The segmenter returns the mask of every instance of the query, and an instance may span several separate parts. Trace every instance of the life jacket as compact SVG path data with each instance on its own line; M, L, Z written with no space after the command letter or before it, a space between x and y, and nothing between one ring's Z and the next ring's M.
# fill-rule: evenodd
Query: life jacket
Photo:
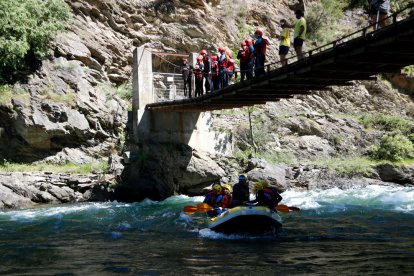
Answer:
M267 206L270 208L274 208L282 199L282 198L277 191L277 189L273 187L267 187L260 191L257 196L258 202L258 204L263 206Z
M206 203L211 206L214 206L216 199L216 195L215 191L212 190L206 193L205 198L203 202L204 203Z
M226 208L230 208L230 207L232 203L232 196L228 194L222 194L222 198L220 202L218 204L219 207Z
M207 55L203 58L204 69L203 70L204 73L209 73L211 72L212 62L211 57Z
M202 78L203 76L203 71L204 67L203 64L196 64L194 67L194 74L196 78Z
M219 74L219 69L218 62L216 61L212 61L212 66L211 70L212 76L218 76Z
M227 63L227 67L226 67L228 72L230 73L234 73L234 66L235 62L234 59L230 58L229 58Z
M245 50L240 50L238 54L237 58L240 59L241 64L242 63L249 62L251 59L251 55L250 51L248 47L247 46Z
M260 53L264 55L266 54L266 51L267 45L270 45L270 43L267 39L263 38L262 37L262 41L259 43L256 42L254 45L254 53L256 57L259 53Z

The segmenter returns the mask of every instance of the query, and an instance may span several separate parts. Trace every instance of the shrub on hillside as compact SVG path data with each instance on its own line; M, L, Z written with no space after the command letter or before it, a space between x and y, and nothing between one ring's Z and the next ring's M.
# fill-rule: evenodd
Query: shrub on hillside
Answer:
M405 159L414 157L414 144L405 136L400 133L390 133L383 136L379 146L372 146L370 150L371 152L371 156L376 159L383 160L397 161L401 161Z
M316 1L311 4L306 15L305 15L307 22L307 35L309 39L314 40L318 42L318 44L323 44L330 41L334 40L334 33L337 29L337 23L339 19L343 17L343 12L346 6L346 0L322 0L320 1Z
M62 0L0 0L0 83L14 80L17 73L32 67L36 60L40 59L46 56L48 52L48 44L51 38L59 31L63 30L70 15L70 7Z
M405 119L397 116L387 115L380 113L370 114L362 115L359 119L362 124L363 124L365 128L374 128L387 131L392 131L397 130L406 133L414 127L414 123L410 120Z

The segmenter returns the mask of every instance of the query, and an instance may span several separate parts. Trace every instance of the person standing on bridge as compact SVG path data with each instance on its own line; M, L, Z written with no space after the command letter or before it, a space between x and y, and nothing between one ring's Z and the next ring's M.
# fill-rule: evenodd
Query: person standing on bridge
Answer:
M188 97L191 98L192 90L192 81L193 69L191 65L189 65L188 59L183 59L182 78L183 78L184 86L184 96L187 96L187 91L188 93Z
M212 64L212 74L211 72L212 78L212 86L211 90L212 92L217 91L220 89L220 79L219 75L218 58L215 54L211 56Z
M387 24L386 18L388 15L390 8L390 0L370 0L370 12L371 24L375 24L374 26L374 30L376 30L380 28L384 28Z
M240 67L241 79L239 79L243 82L245 79L249 80L248 74L250 70L249 65L251 60L251 56L249 52L249 50L245 41L244 41L241 43L241 47L238 52L237 59L241 60L240 61Z
M203 95L203 73L204 69L203 58L202 56L198 56L196 65L194 66L195 84L195 97L198 97Z
M299 10L296 10L295 15L298 20L296 22L294 26L294 47L299 61L300 60L304 58L303 49L303 44L306 36L307 26L303 11Z
M203 70L203 74L205 81L205 91L206 93L211 91L211 61L212 63L211 59L206 50L202 50L201 49L200 54L203 58L203 64L204 68Z
M220 82L220 89L222 89L226 87L228 83L227 65L228 59L226 52L224 47L219 47L218 50L220 54L218 57L219 76Z
M289 25L285 19L280 20L280 22L282 29L282 30L281 34L276 36L280 40L279 53L280 59L282 66L286 66L287 65L287 61L286 56L288 54L290 47L290 30L288 27Z
M256 40L253 46L254 48L254 52L255 62L254 67L255 65L255 76L265 75L265 70L264 65L265 67L266 53L266 48L268 44L269 46L269 42L267 39L263 38L263 31L259 29L257 29L254 34Z

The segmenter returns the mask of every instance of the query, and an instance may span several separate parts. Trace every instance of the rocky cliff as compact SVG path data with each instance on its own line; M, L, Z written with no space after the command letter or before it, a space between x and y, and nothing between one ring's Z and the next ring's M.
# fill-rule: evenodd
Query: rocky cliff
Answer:
M27 78L27 82L11 87L9 99L0 106L0 156L4 159L21 162L68 162L83 163L92 158L106 158L121 152L120 141L125 137L128 103L121 95L122 89L130 91L128 84L131 78L132 52L134 47L143 45L159 51L180 52L190 52L202 49L213 50L222 45L237 49L240 42L257 27L261 27L270 38L272 44L269 48L269 60L277 59L277 40L272 37L281 30L277 23L281 18L293 18L292 10L303 7L303 1L295 0L284 1L200 0L183 1L171 0L82 0L74 1L66 0L73 12L73 17L67 30L56 37L51 46L51 56L43 61L39 69ZM394 88L387 82L381 80L374 82L356 82L353 86L345 88L332 88L332 90L254 108L252 114L256 136L253 145L248 134L247 113L244 109L214 113L214 128L231 132L236 148L240 153L255 147L260 151L267 149L269 155L287 156L290 163L300 164L307 160L364 154L371 144L377 143L383 132L366 129L357 118L360 114L380 112L413 119L413 105L411 96ZM138 170L134 172L134 167L130 167L127 181L130 185L121 194L130 194L134 183L140 183L135 199L146 197L161 199L177 192L195 194L211 180L226 176L222 180L233 181L240 171L252 170L251 179L258 179L268 165L248 165L246 159L234 157L209 156L177 144L172 152L166 145L159 146L147 145L147 149L136 149L136 153L142 157L150 152L151 158L141 159L137 162ZM289 183L305 185L296 172L310 171L299 165L296 171L283 166L274 171L278 172L273 182L287 189ZM174 152L178 158L168 158Z

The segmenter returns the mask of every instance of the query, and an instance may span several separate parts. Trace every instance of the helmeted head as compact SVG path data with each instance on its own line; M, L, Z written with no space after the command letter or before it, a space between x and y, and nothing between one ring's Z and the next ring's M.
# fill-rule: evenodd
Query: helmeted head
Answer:
M296 10L295 13L296 18L299 19L303 16L304 16L304 14L302 10Z
M239 178L239 183L245 185L247 184L247 179L246 175L242 174L240 176L239 174L238 180Z
M222 186L218 183L216 183L212 185L212 190L213 190L218 194L220 194L222 191Z
M251 38L247 38L245 41L247 45L248 46L252 46L253 44L253 40Z
M269 184L267 180L262 180L258 182L253 185L253 190L256 194L257 193L262 190L269 186Z
M224 47L220 47L219 46L218 51L221 53L225 52L225 48Z
M203 50L200 51L200 55L207 55L207 51L203 49Z
M256 29L255 33L254 33L256 37L262 37L263 35L263 31L259 29Z
M203 55L202 57L201 55L197 57L197 61L203 61Z
M245 41L241 42L241 47L245 47L247 45Z
M233 192L232 191L232 186L229 184L227 183L223 185L223 190L228 192L229 193Z
M211 58L212 61L217 61L218 59L217 55L212 55Z

